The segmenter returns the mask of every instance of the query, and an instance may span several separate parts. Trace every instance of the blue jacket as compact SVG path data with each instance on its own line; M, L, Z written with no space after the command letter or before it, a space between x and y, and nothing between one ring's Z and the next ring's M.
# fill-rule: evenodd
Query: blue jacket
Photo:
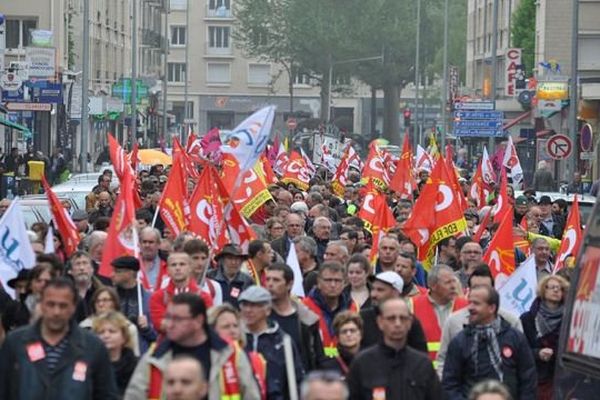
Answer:
M52 374L47 371L44 352L35 354L35 350L42 346L42 339L40 331L40 322L15 330L8 335L0 351L0 399L7 400L53 400L74 399L115 400L119 398L112 366L106 349L103 344L95 335L80 328L72 321L68 335L68 345Z
M444 366L442 384L445 391L447 400L463 400L468 398L468 394L474 384L487 379L499 379L490 361L486 343L479 343L477 357L480 365L476 374L471 353L474 337L473 328L469 325L450 342ZM536 400L537 380L536 368L532 354L524 334L511 327L509 323L502 319L500 330L497 336L498 344L502 359L503 382L509 389L514 400Z
M255 351L261 354L264 358L266 362L266 378L267 398L270 400L281 400L289 398L289 393L283 341L285 334L276 322L271 322L269 328L263 332L256 335L246 331L246 343L245 350L249 352ZM290 344L292 344L297 387L299 388L304 375L302 363L302 359L292 339Z

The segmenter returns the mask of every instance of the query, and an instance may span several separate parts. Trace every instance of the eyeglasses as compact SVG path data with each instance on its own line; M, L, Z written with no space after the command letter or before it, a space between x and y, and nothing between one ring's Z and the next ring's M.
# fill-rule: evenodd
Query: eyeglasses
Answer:
M359 329L355 328L347 328L339 331L339 336L350 334L355 334L359 332Z
M177 323L192 319L195 317L191 316L178 316L169 314L165 314L164 319L168 321L173 321L171 322Z

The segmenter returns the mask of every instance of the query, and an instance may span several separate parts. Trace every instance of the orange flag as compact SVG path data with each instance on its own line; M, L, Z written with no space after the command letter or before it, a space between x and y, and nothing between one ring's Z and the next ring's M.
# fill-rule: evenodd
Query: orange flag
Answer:
M371 143L369 153L363 169L361 182L366 185L371 180L380 190L384 190L388 187L390 180L388 170L384 164L382 155L375 143Z
M126 255L137 256L138 250L138 239L136 229L135 211L133 197L133 177L128 169L124 169L124 175L121 181L121 190L116 202L114 210L109 227L107 240L105 245L101 264L98 272L100 276L111 277L113 269L111 263L115 258ZM145 287L149 287L146 280L144 280Z
M225 228L222 222L224 218L223 213L224 204L215 180L218 179L218 173L212 164L206 164L199 178L198 183L190 199L190 204L191 210L189 230L198 235L213 249L218 250L222 248L227 243L228 239L224 231Z
M408 135L405 133L403 144L402 152L399 160L398 161L396 170L390 182L389 188L399 194L400 199L412 199L414 191L416 190L417 186L413 173L413 161L412 163L413 156L409 141Z
M187 228L189 221L190 210L187 198L187 181L182 162L182 156L175 154L171 171L170 172L159 203L159 212L165 224L171 231L174 236L177 236Z
M299 152L293 150L288 161L284 168L283 175L281 179L281 182L287 185L291 183L295 185L299 190L305 191L309 188L310 176L310 172L307 167L306 162Z
M568 217L566 226L564 230L560 247L557 253L556 262L553 272L554 274L565 266L564 260L569 256L577 256L583 240L583 233L581 228L579 207L577 195L576 194Z
M429 180L425 185L415 204L411 217L405 223L403 230L419 248L419 259L423 261L424 268L428 269L433 265L436 246L443 238L451 237L468 230L459 199L452 189L452 179L444 161L439 160L434 167Z
M503 213L503 218L486 251L482 259L490 266L490 270L495 279L498 274L503 274L507 277L511 275L515 268L515 256L513 236L513 213L512 208L509 204L507 212Z
M262 169L263 175L267 184L277 184L279 180L277 178L273 170L270 162L265 152L261 157L260 162L260 166Z
M372 243L371 251L369 257L371 265L375 265L378 252L379 243L381 239L389 230L395 226L396 222L392 211L388 205L384 194L380 193L373 198L372 204L375 217L371 225ZM363 207L368 206L363 204Z
M42 184L48 200L56 230L59 232L63 240L63 244L67 257L71 256L72 253L75 252L80 241L80 237L77 228L58 198L49 185L44 176L42 178Z

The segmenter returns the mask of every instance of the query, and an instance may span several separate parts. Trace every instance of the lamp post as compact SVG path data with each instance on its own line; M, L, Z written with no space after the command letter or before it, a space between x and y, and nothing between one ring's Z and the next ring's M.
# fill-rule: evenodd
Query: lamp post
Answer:
M573 143L576 143L578 123L577 117L578 111L578 46L579 24L579 0L573 0L572 11L572 25L571 58L571 74L570 85L569 130L569 135ZM576 152L574 152L573 156L569 158L567 162L568 171L571 175L576 171L577 165Z
M498 59L497 58L498 25L498 0L493 0L492 28L491 67L492 71L491 80L491 98L493 105L493 109L496 110L496 108L497 66ZM493 152L495 148L495 141L493 136L489 138L488 145L489 152Z
M84 0L83 9L83 40L82 57L83 61L82 66L82 86L81 109L81 119L80 162L80 169L82 173L87 173L87 154L88 146L89 124L88 104L89 72L89 39L90 35L89 24L89 0Z
M420 133L419 95L420 77L420 39L421 17L421 0L417 0L417 16L416 39L415 66L415 128L413 146L416 143Z
M137 2L140 0L133 0L132 21L132 38L131 42L132 50L132 62L131 85L131 115L130 120L131 136L132 143L137 140L137 36L138 32L137 25Z

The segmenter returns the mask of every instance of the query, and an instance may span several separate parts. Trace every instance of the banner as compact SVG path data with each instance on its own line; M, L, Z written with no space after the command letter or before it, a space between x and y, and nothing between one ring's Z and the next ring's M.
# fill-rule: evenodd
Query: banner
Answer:
M297 151L292 151L290 158L284 169L283 175L281 179L281 182L287 185L292 184L302 191L307 191L309 187L310 177L310 172L309 172L304 159Z
M520 316L525 312L529 310L533 301L536 297L537 281L537 275L534 256L532 256L522 263L508 279L503 282L496 280L496 287L500 296L500 308L505 311L511 313L516 316Z
M570 210L566 226L564 230L560 247L556 255L556 263L554 267L553 273L555 273L564 267L564 263L567 257L571 256L576 257L583 241L583 233L581 228L580 219L578 196L574 194L574 200Z
M81 239L77 228L75 224L72 220L67 211L49 185L44 176L42 178L42 185L47 197L55 227L61 235L66 256L69 257L75 252Z
M170 229L172 234L176 236L185 231L188 225L190 212L189 204L187 198L187 178L184 172L182 162L182 158L181 154L175 154L172 168L162 194L159 204L159 213L166 226Z

